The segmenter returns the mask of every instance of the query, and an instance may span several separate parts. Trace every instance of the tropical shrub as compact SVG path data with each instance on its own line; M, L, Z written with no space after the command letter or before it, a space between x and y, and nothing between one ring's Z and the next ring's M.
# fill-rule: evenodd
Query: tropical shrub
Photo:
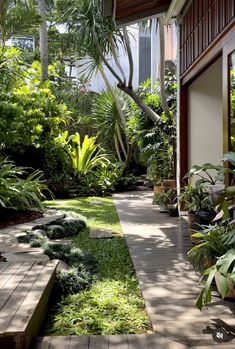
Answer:
M57 273L55 285L56 293L58 294L59 292L60 296L66 296L70 294L70 295L78 293L83 290L87 289L92 284L93 278L93 277L91 273L87 271L86 267L82 264L78 265L80 266L74 267L73 267L67 270L63 270Z
M122 92L118 88L113 88L113 93L109 91L103 91L95 100L93 104L93 114L92 112L93 122L94 126L97 131L97 136L98 140L102 146L110 151L110 149L120 162L126 163L129 156L128 154L128 142L125 125L129 114L130 114L130 99ZM114 99L113 94L115 94L115 98Z
M156 125L141 111L134 104L132 108L132 113L128 120L127 129L128 138L140 148L140 162L146 166L148 179L154 184L161 183L163 179L175 177L176 167L176 123L175 112L176 102L174 93L175 89L169 89L169 100L170 110L168 114L164 113L161 104L158 82L154 87L154 91L151 93L151 82L148 80L140 85L138 92L148 106L161 116L161 121ZM173 84L174 79L170 82Z
M71 144L71 155L73 167L75 172L78 176L82 175L86 175L95 169L106 166L110 162L105 154L102 154L102 150L96 143L96 137L91 137L85 136L85 137L82 143L79 133L75 133L77 134L70 136Z
M37 170L28 175L25 168L15 166L13 162L5 158L0 159L0 207L19 209L26 210L42 210L44 207L42 203L44 196L43 191L47 190L47 186L45 184L42 180L42 172ZM23 176L27 177L24 180Z

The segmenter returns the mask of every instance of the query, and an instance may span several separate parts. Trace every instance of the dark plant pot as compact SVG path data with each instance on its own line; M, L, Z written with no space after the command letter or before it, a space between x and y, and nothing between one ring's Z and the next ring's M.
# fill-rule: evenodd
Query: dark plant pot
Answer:
M168 213L168 209L166 205L164 204L159 204L159 207L160 213Z
M200 218L200 224L203 225L209 225L211 223L212 217L210 212L202 211L198 211L197 214Z
M175 204L168 204L167 206L169 214L169 216L176 217L178 216L178 207L177 203Z
M163 182L164 192L166 192L171 189L176 189L176 180L174 179L165 179Z

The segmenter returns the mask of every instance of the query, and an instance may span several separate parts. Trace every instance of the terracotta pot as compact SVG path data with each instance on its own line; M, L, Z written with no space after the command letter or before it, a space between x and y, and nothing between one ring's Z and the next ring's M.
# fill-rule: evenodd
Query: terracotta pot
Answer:
M227 281L229 288L229 290L227 295L226 298L235 299L235 286L231 279L228 276ZM216 272L215 277L216 286L218 290L218 291L221 295L220 280L220 273L218 272Z
M165 192L171 189L176 189L176 180L172 179L165 179L163 182L164 192Z
M158 194L162 192L163 192L164 188L163 186L159 185L154 185L154 194Z

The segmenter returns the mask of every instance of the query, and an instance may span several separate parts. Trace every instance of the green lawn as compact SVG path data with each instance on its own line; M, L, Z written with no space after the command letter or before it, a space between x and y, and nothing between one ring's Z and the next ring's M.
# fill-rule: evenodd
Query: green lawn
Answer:
M149 328L149 321L136 277L126 244L125 240L122 235L118 217L115 207L111 198L93 198L87 198L68 200L58 200L51 202L47 202L48 206L65 210L74 211L83 215L87 218L88 226L79 236L73 239L74 245L85 251L88 251L97 257L99 266L98 279L89 290L64 298L55 308L49 317L46 328L46 334L65 335L113 334L126 333L141 333L146 332ZM115 238L104 240L89 239L89 228L105 228L112 229L115 233ZM94 202L100 201L103 205L91 205Z

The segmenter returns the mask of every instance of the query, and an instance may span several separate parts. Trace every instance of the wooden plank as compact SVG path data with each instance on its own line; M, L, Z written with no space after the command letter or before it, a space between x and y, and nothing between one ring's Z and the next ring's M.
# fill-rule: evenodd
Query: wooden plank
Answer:
M25 331L27 326L27 322L25 321L26 317L30 322L34 313L36 307L40 300L43 295L43 293L52 277L54 272L55 274L56 264L51 262L45 267L37 266L41 269L37 269L36 275L36 279L31 288L30 291L25 298L14 317L11 323L7 329L8 332L12 332Z
M146 348L153 349L168 349L168 346L167 341L165 337L158 335L160 334L155 334L153 335L148 335L146 336L148 344L148 347Z
M1 315L1 310L4 306L15 290L23 279L27 273L31 268L33 264L32 262L25 262L17 269L17 273L16 273L5 283L4 288L0 289L0 313Z
M11 296L7 301L2 308L0 312L0 331L5 332L12 320L14 324L14 316L20 307L25 298L30 292L31 288L38 276L42 269L42 266L34 266L31 262L31 266L28 267L28 272L20 274L24 276L18 285L15 289ZM20 313L25 322L27 321L25 313ZM19 330L22 331L22 326ZM15 328L15 323L14 326Z
M36 337L33 344L32 349L49 349L49 348L51 341L52 337Z
M70 344L69 349L89 349L89 336L71 336L70 339Z
M110 335L109 338L109 349L128 349L128 336L126 335ZM148 349L143 347L142 349Z
M13 321L7 331L16 330L19 332L20 330L24 332L23 340L23 344L22 348L27 349L33 337L37 335L42 322L46 314L49 298L54 284L56 273L56 268L59 262L55 260L54 261L48 262L46 266L43 270L34 284L34 288L39 292L41 292L41 295L35 299L35 303L33 309L31 309L31 314L32 315L28 314L28 322L24 323L23 321ZM19 309L19 314L21 314L21 320L22 318L22 313Z
M96 335L94 336L90 336L90 338L89 349L109 349L109 337L107 336L102 336Z
M68 336L53 336L50 343L49 349L69 349L70 339L70 337Z
M11 278L23 263L24 262L20 262L18 263L10 263L5 269L1 271L0 278L0 289L4 286L7 281Z
M28 284L29 288L28 287L28 292L26 293L22 303L19 306L16 311L13 315L12 321L13 322L8 324L7 332L13 332L22 331L30 318L35 309L35 307L39 300L41 296L40 289L40 284L37 283L38 278L43 270L43 266L38 265L37 267L32 268L29 274L27 274L27 283L28 281L28 277L29 277L31 281L31 285ZM38 292L34 292L36 288L38 288ZM16 289L16 293L20 292L18 291L20 290ZM24 283L22 283L22 287L24 287ZM1 318L1 312L0 314L0 320Z
M2 274L6 268L7 268L13 263L11 262L0 262L0 274Z
M148 344L147 340L146 335L142 334L138 335L128 335L128 342L129 344L128 349L139 349L148 348Z

